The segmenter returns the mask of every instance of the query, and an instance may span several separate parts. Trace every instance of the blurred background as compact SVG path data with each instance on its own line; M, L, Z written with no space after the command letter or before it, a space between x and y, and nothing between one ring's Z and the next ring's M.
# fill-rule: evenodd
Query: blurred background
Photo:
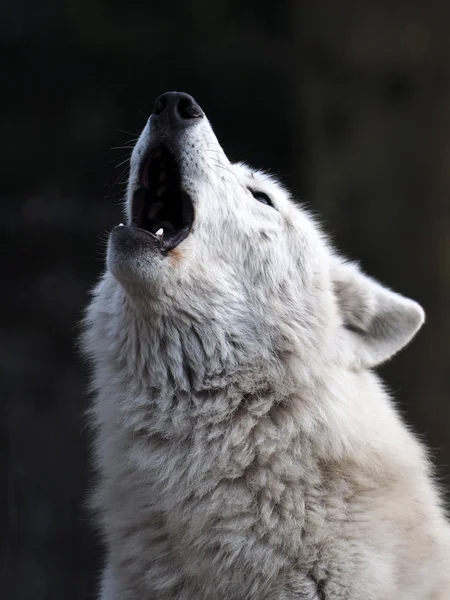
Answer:
M167 90L189 91L204 108L230 158L272 170L315 212L346 256L359 259L364 269L397 291L417 299L426 310L429 321L413 343L381 371L406 419L430 446L443 487L448 489L450 465L450 4L443 0L345 1L325 0L174 0L167 2L128 0L7 1L0 9L0 41L3 59L0 122L3 208L1 219L2 275L0 351L1 386L0 451L0 597L10 600L83 600L91 597L101 554L82 505L89 477L85 421L87 370L74 349L86 296L103 266L104 243L109 229L118 223L130 149L151 111L155 97Z

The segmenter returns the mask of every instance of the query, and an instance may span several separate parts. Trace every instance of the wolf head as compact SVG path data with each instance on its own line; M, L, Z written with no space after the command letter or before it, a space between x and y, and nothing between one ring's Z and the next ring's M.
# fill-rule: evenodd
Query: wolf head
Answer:
M209 383L241 371L249 372L249 378L287 377L280 365L291 364L293 357L297 369L322 371L337 362L355 369L373 367L388 359L409 341L422 324L425 315L418 304L392 292L360 272L356 266L341 259L331 248L312 218L290 199L289 193L272 177L241 164L231 164L221 147L203 111L190 95L173 92L161 95L132 153L126 208L126 225L117 226L111 233L107 256L107 269L123 310L133 311L139 323L134 335L140 336L146 358L157 362L163 349L175 363L189 363L199 386L209 372Z

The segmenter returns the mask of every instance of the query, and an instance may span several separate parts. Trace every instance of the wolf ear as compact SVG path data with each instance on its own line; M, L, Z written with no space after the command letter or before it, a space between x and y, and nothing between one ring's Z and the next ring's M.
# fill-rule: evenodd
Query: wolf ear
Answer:
M413 301L389 290L379 283L363 274L355 264L336 262L332 267L332 274L334 289L340 313L344 326L354 340L354 353L358 363L366 367L374 367L389 359L406 345L412 338L422 325L424 321L424 312L420 305Z

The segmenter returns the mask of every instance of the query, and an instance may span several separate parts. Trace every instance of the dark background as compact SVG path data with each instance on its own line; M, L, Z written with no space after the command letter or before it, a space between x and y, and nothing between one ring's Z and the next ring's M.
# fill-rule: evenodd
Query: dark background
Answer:
M1 79L0 112L2 290L0 312L3 320L0 335L1 400L0 439L0 596L6 600L83 600L91 597L100 552L82 505L88 479L86 430L83 413L86 407L86 369L75 352L74 342L87 293L101 269L107 230L119 222L129 148L144 125L157 95L171 89L190 92L204 108L230 158L275 171L321 217L325 227L348 256L360 259L364 269L401 293L417 299L426 309L428 322L411 346L382 370L403 414L430 447L444 487L448 487L450 456L450 313L450 3L430 0L344 1L202 0L142 1L108 0L10 0L0 8Z

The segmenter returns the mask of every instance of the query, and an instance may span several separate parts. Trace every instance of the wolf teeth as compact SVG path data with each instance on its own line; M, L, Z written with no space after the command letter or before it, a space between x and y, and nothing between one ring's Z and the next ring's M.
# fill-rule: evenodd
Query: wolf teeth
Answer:
M156 231L155 235L161 237L163 234L163 228L161 228L157 231Z

